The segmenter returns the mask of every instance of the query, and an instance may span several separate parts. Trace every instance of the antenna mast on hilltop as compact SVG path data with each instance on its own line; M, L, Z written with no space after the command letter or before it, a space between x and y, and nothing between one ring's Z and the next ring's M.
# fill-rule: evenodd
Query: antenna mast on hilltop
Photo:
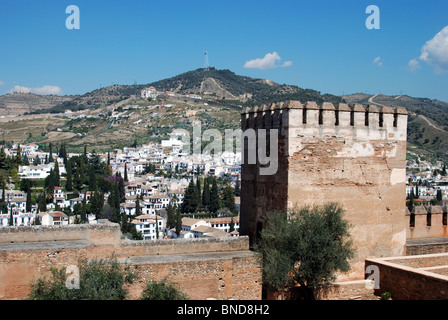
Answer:
M208 72L210 68L208 60L208 53L209 52L205 51L205 64L204 64L206 72L207 70Z

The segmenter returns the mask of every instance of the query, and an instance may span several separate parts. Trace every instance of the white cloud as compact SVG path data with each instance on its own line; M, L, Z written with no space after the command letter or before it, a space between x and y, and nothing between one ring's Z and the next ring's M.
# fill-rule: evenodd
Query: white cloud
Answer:
M420 58L420 60L424 61L431 65L435 68L435 71L439 73L448 71L448 26L446 26L432 39L426 42L426 43L422 48L422 52Z
M448 26L446 26L430 40L425 43L421 50L421 54L419 58L411 59L408 65L408 69L412 72L420 68L419 60L423 61L432 66L433 66L436 73L441 73L448 72Z
M47 85L42 87L34 88L25 87L15 85L10 91L10 93L16 92L27 93L32 93L40 95L51 95L49 94L57 95L61 95L62 91L60 87L56 86L51 86Z
M420 63L417 59L413 59L409 61L408 65L408 69L410 72L414 72L421 68Z
M4 85L5 83L5 82L0 80L0 86Z
M374 65L375 63L376 65L381 67L383 64L382 60L381 62L381 57L380 56L376 57L373 61Z
M275 62L280 61L281 61L281 59L277 52L274 51L273 53L268 53L263 57L265 58L259 58L247 61L244 66L246 68L253 68L262 70L274 68L279 67L287 67L292 66L292 61L287 61L282 64L278 64Z

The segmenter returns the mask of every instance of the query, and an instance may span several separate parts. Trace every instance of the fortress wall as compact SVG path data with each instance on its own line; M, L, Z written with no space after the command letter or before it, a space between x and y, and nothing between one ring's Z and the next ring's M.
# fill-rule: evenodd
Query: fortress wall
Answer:
M0 228L0 244L15 243L40 242L63 241L68 241L83 240L91 242L94 245L103 245L101 244L115 245L119 245L121 234L119 224L105 223L107 224L93 224L95 225L78 224L62 226L26 226L6 227Z
M352 263L353 274L348 277L363 278L364 258L371 256L379 257L403 254L406 240L405 193L407 114L406 109L383 107L340 104L336 106L330 103L318 104L314 102L303 104L298 101L287 101L266 106L243 109L242 115L243 129L273 128L279 130L278 172L274 175L260 177L259 172L261 165L242 165L241 233L250 235L252 242L263 225L266 217L272 209L284 210L297 206L339 202L346 211L346 217L353 226L351 231L358 256ZM256 122L260 118L266 122Z
M8 227L0 228L0 300L25 299L29 293L31 281L51 274L50 269L77 265L80 258L93 259L107 259L115 256L123 264L136 266L137 276L136 284L130 287L131 298L138 299L148 279L162 280L166 277L179 285L191 299L261 299L261 270L257 256L249 250L249 238L245 237L162 240L150 241L131 241L121 239L119 224L108 223L103 225L71 225L46 227L42 226L22 227Z
M414 206L411 212L406 211L406 222L408 222L407 233L407 239L415 239L430 238L447 237L447 224L446 217L448 208L446 206L440 207L442 206L432 205L426 208L422 205L418 206Z

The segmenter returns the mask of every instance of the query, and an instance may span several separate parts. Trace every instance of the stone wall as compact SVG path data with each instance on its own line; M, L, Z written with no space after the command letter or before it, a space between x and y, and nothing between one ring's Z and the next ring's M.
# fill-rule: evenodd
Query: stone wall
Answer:
M407 211L406 217L409 224L407 230L407 239L433 238L434 237L447 237L447 206L431 205L427 207L421 205L412 207L412 212Z
M444 300L448 299L448 253L436 254L413 256L370 259L366 259L366 268L370 266L375 266L378 268L375 273L379 278L377 283L378 287L375 291L375 295L380 295L385 292L390 292L393 300Z
M0 228L0 299L6 300L15 299L23 299L28 295L31 281L49 275L52 267L59 268L77 264L79 258L96 259L106 259L114 256L125 265L136 266L138 278L135 284L130 287L131 298L138 298L146 282L150 279L160 280L166 278L177 283L184 292L192 299L261 299L261 271L258 259L253 252L249 251L249 237L240 237L205 239L187 239L147 241L136 241L122 240L118 224L109 223L102 225L86 225L15 227Z
M353 225L351 232L358 255L352 262L352 273L346 275L346 279L363 279L364 259L371 256L379 257L403 255L406 238L406 220L405 191L407 112L402 108L396 108L355 105L351 107L345 104L340 104L336 107L329 103L318 105L314 102L309 102L304 105L297 101L289 101L252 108L245 108L242 112L242 125L243 133L252 128L258 136L261 129L277 129L279 138L278 149L278 171L273 175L262 175L260 170L268 166L260 163L249 164L249 141L246 141L242 168L240 233L250 236L252 244L265 223L267 216L274 210L285 210L298 206L320 204L328 202L339 202L347 212L345 218ZM265 143L257 136L255 140L257 149Z

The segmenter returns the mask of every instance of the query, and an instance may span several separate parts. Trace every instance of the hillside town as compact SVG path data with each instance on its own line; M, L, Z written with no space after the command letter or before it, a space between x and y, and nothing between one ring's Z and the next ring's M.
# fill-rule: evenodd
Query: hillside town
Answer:
M85 152L86 160L106 164L112 178L119 178L124 181L124 196L120 198L119 215L126 217L126 223L133 227L134 232L126 233L127 237L139 240L148 240L172 238L223 237L238 236L239 224L239 198L238 194L240 181L240 154L225 152L219 157L201 157L200 161L183 151L182 141L172 138L159 144L151 144L114 150L106 153ZM10 178L2 176L3 182L1 202L0 226L59 225L79 223L97 224L104 223L107 219L91 212L96 194L101 194L101 203L110 203L111 192L102 193L81 183L77 188L67 188L68 180L72 181L71 173L76 172L73 181L75 185L78 173L66 159L81 158L82 154L63 153L62 148L57 151L50 146L50 152L41 151L37 144L22 145L13 144L1 146L0 162L7 158L13 161L20 157L16 170L12 168ZM184 198L192 180L208 189L207 182L218 181L223 186L227 186L236 192L231 197L234 207L222 205L212 211L206 206L201 205L200 209L182 213L181 222L170 222L169 211L180 210L184 202ZM53 194L48 194L47 184L56 172L58 173L58 181L51 189ZM84 222L80 216L84 210L85 215ZM46 192L45 197L40 195Z
M406 176L407 180L406 191L406 197L409 198L412 192L414 197L428 202L445 199L448 197L448 178L446 170L446 165L441 161L430 161L423 159L415 153L408 151L408 158L406 166L407 170Z

